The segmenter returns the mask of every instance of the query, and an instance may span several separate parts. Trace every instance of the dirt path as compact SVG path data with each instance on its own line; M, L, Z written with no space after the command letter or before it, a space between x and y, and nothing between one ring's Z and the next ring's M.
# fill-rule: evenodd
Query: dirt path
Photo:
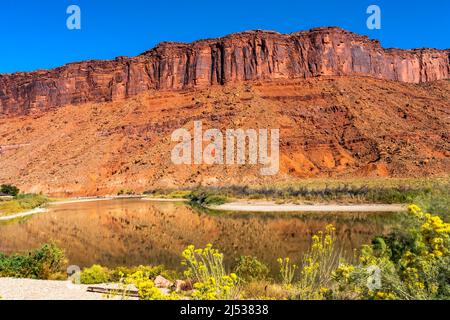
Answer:
M42 280L24 279L4 278L0 278L0 299L7 300L96 300L121 299L121 296L109 297L103 294L87 292L88 285L74 285L68 281L58 281Z
M134 195L136 196L128 195L126 196L107 196L103 197L85 198L73 198L65 200L61 200L50 202L49 201L49 205L59 205L63 204L82 203L87 202L104 201L122 199L139 199L145 197L141 195Z
M6 221L15 219L37 214L44 213L48 211L44 208L38 208L24 212L19 213L6 216L0 217L0 221Z
M220 205L209 206L208 208L216 210L225 211L252 212L397 212L406 210L406 206L398 204L352 204L348 205L334 204L317 204L313 205L287 204L280 204L270 201L240 201L236 202L233 202Z
M89 198L83 199L85 198L77 199L73 199L65 200L50 202L47 204L52 205L60 205L67 204L82 203L89 202L102 201L106 201L116 199L112 197L105 197L103 198Z

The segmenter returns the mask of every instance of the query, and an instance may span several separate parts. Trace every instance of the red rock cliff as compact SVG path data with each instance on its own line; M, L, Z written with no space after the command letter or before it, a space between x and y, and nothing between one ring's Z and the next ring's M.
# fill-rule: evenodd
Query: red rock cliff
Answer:
M149 89L165 89L175 90L250 80L267 80L324 76L365 75L390 80L415 83L425 82L450 78L449 50L421 49L409 50L383 49L378 41L336 28L320 28L296 33L286 34L258 30L233 34L222 38L203 40L191 43L163 43L137 57L120 57L111 61L88 61L70 64L51 70L0 75L0 114L24 114L34 110L44 110L63 105L117 100L133 96Z

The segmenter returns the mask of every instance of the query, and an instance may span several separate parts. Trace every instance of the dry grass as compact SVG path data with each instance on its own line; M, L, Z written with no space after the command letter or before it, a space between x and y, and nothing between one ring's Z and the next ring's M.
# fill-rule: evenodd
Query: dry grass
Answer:
M246 284L242 286L242 291L245 299L260 299L281 300L286 300L290 298L291 292L283 286L279 284L272 283L268 281L259 281L257 282L253 282Z

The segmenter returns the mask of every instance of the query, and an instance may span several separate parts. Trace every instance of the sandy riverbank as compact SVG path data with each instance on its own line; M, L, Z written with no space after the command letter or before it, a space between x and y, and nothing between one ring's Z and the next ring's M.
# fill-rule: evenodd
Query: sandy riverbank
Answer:
M396 204L353 204L349 205L339 204L314 204L310 205L289 203L285 204L278 204L272 201L238 201L217 205L212 205L207 207L214 210L225 211L248 212L400 212L406 210L406 205Z

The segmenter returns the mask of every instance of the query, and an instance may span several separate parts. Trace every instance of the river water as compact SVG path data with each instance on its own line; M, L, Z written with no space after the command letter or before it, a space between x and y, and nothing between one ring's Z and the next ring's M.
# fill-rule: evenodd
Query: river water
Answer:
M276 258L281 257L289 257L296 262L309 247L311 235L331 223L336 227L338 242L348 257L353 256L353 250L370 241L374 236L386 233L396 224L398 213L276 213L272 214L260 213L220 213L203 212L184 203L147 201L139 199L121 199L53 205L48 208L50 212L0 224L0 252L8 254L26 251L40 246L45 243L53 242L65 250L70 264L82 267L99 264L111 267L120 266L133 266L143 264L163 264L170 268L180 269L181 253L185 247L191 244L201 247L211 243L225 254L225 262L229 267L239 255L252 255L267 263L271 268L276 268Z

